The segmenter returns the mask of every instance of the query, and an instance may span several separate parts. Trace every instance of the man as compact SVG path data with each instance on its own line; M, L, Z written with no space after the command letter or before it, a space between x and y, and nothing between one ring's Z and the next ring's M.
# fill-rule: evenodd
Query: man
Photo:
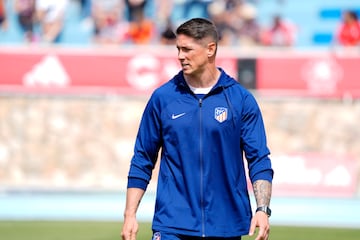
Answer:
M182 70L172 79L154 92L145 109L141 122L135 145L135 151L130 166L126 204L122 234L123 240L136 239L137 228L136 211L150 179L160 148L162 149L155 210L152 227L154 234L153 239L171 240L214 239L240 239L242 235L253 235L256 227L260 227L256 240L268 238L270 228L268 218L270 214L271 182L273 176L261 113L253 96L236 81L215 65L218 37L214 24L206 19L196 18L184 23L176 29L178 56ZM258 208L253 218L249 200L243 156L244 151L246 158Z
M294 45L295 41L296 33L296 26L289 22L284 20L280 15L275 15L273 18L272 26L268 29L265 30L261 35L261 41L263 45L268 46L288 47Z
M343 16L343 20L341 25L338 31L337 36L339 43L343 46L356 46L360 45L360 23L358 19L356 11L352 11L348 10L350 11L344 11Z
M35 6L36 8L36 17L39 22L41 30L41 37L43 42L48 43L58 43L64 28L65 18L65 12L70 1L68 0L36 0Z
M0 0L0 31L2 30L6 30L7 28L7 18L6 14L7 10L6 9L6 5L5 0Z

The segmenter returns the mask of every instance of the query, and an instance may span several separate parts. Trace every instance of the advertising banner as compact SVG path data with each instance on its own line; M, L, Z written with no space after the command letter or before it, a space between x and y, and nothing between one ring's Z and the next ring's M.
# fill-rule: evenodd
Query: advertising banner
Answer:
M134 51L130 54L117 50L111 53L106 53L94 51L90 52L66 52L59 50L53 50L50 52L37 51L29 52L0 52L0 66L1 72L0 87L0 91L40 93L74 93L78 94L99 93L115 93L138 94L150 93L154 89L172 78L180 69L175 50L168 55L152 53L146 53L139 51ZM236 76L236 59L229 57L219 57L218 61L218 65L223 67L231 75Z
M137 48L130 50L115 49L112 51L95 49L81 50L58 49L54 48L46 49L34 49L26 48L10 50L2 48L0 52L0 92L8 91L13 92L46 93L103 94L110 93L133 94L147 94L174 76L180 69L175 49L144 50ZM360 66L360 57L350 56L336 57L330 54L313 54L283 53L279 51L277 55L261 54L254 57L239 56L219 53L217 64L232 76L236 78L244 87L257 90L261 93L276 96L287 95L294 96L327 97L341 98L346 97L360 98L360 81L358 81L358 66Z
M326 55L299 56L297 57L289 55L277 57L259 57L257 60L257 85L256 89L273 94L300 95L304 96L327 97L344 97L348 96L358 98L360 97L360 83L358 75L358 69L360 65L360 58L350 57L335 57L331 54Z
M276 156L272 157L272 162L275 173L273 184L273 195L277 196L328 197L354 197L356 193L357 178L356 180L357 173L356 160L348 156L339 156L328 154L312 153L314 154L299 154Z

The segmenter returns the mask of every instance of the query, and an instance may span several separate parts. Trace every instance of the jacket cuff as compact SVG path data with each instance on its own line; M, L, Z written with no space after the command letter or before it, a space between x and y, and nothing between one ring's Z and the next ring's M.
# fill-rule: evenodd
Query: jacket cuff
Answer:
M258 180L266 180L270 182L271 183L272 183L273 177L273 170L271 169L267 169L269 170L265 170L258 173L252 177L251 182L253 183L257 181Z
M148 183L146 180L138 178L133 177L129 177L128 180L127 188L139 188L144 190L145 191L147 187Z

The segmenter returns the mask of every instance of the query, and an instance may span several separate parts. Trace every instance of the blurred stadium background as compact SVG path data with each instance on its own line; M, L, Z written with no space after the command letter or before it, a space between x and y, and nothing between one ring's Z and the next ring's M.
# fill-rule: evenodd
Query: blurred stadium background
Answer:
M179 69L175 47L162 44L156 38L147 44L124 43L111 46L93 43L93 27L83 21L79 1L70 0L65 13L64 28L60 39L54 43L34 42L25 42L13 8L13 0L4 1L7 11L7 29L0 31L0 220L63 220L122 221L128 168L137 129L144 106L153 89L169 79ZM351 9L360 14L360 1L346 0L320 0L306 1L286 0L250 1L256 9L256 19L261 26L269 25L273 16L279 14L293 23L297 33L293 44L287 47L232 45L220 46L218 64L234 76L256 95L263 113L275 172L272 206L273 211L272 224L282 226L304 226L339 227L360 229L360 80L359 76L360 58L360 46L343 47L336 40L336 32L341 21L342 12ZM151 221L156 183L156 173L139 209L139 220L146 222ZM175 26L184 19L185 1L173 0L174 8L170 16ZM146 16L158 24L157 1L149 0L145 9ZM202 8L194 6L186 17L203 16Z

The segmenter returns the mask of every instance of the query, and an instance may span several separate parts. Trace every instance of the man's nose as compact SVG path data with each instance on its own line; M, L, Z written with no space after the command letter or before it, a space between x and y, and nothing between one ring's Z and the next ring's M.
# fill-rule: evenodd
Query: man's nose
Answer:
M178 59L180 60L185 59L184 52L180 50L178 52Z

